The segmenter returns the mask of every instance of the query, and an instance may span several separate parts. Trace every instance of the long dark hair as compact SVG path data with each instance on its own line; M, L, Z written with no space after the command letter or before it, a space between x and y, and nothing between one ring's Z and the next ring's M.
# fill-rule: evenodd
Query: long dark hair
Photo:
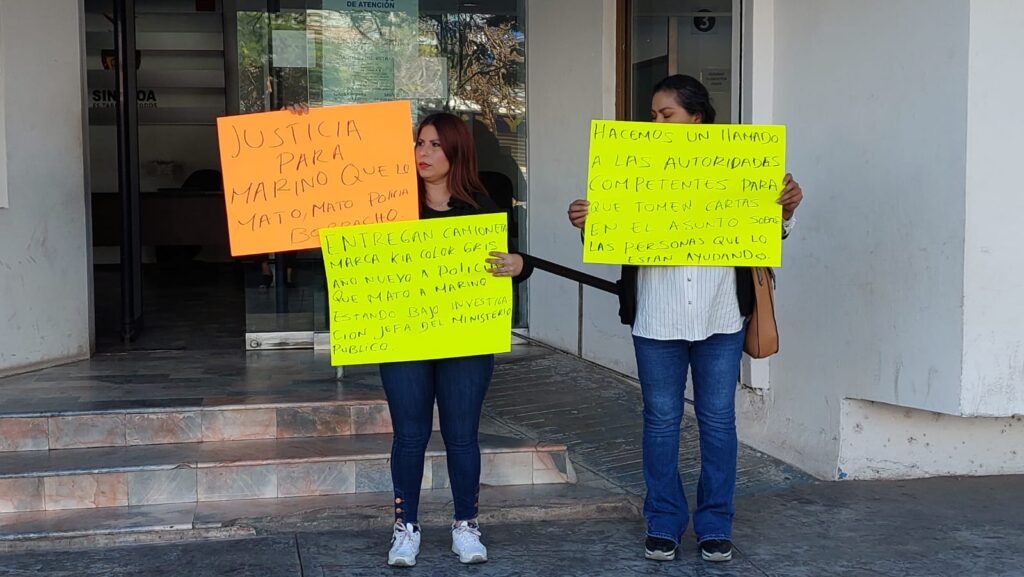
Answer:
M448 189L452 197L478 208L479 204L473 198L473 193L487 194L478 174L476 153L472 135L462 119L452 114L443 112L431 114L422 119L417 129L417 141L424 126L434 126L437 132L441 147L450 165L447 181ZM421 205L425 204L425 188L422 178L417 176L418 188Z
M701 82L692 76L677 74L665 78L655 85L653 93L666 92L672 94L679 105L692 115L701 115L701 123L714 124L716 113L711 103L708 90Z

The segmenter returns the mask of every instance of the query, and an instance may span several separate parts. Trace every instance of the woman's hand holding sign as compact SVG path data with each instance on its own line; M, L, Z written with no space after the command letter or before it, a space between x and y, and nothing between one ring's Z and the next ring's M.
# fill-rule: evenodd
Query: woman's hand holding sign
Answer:
M576 227L582 229L584 228L589 210L589 201L581 199L577 199L571 203L568 209L568 215L571 223Z
M522 272L524 263L522 255L505 253L497 251L493 251L489 253L493 258L487 259L487 262L493 266L490 270L491 274L497 277L516 277Z
M777 202L783 207L783 216L784 220L791 220L797 208L801 203L803 196L802 190L799 184L793 179L792 175L787 173L783 181L783 190Z
M281 110L286 110L291 112L297 115L304 115L309 113L309 106L306 102L301 102L286 106Z

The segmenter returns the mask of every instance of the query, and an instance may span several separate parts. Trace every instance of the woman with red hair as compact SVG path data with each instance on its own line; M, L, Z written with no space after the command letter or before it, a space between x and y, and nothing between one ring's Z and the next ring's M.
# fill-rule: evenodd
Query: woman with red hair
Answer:
M487 560L487 551L480 541L480 530L477 521L481 461L478 433L483 401L493 373L494 354L476 356L380 364L380 372L388 402L394 430L391 464L396 519L388 562L391 566L413 566L419 551L420 535L417 515L426 449L432 430L433 405L437 404L441 431L446 447L448 471L454 504L454 520L452 526L452 549L463 563L479 563ZM471 133L459 117L444 112L426 116L419 124L415 146L421 219L505 212L488 196L478 176L476 154ZM494 251L489 260L492 275L513 277L514 282L522 282L532 273L527 255Z

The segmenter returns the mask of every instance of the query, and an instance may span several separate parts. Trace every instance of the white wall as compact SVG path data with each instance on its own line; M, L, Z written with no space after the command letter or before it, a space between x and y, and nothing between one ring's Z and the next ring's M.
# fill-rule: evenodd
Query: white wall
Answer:
M864 479L901 479L940 476L1024 474L1024 416L993 418L965 417L930 412L859 400L847 400L842 403L842 439L839 466L839 478Z
M573 199L585 197L589 125L592 118L614 118L614 1L574 0L547 2L533 0L527 4L528 75L527 80L530 186L529 201L529 251L539 257L578 269L582 269L582 246L578 231L569 224L565 210ZM529 324L531 337L568 351L577 352L579 343L578 285L538 270L529 282L530 292ZM615 308L595 291L588 289L584 301L588 325L621 336ZM593 357L628 358L631 349L607 350L605 341L584 337L584 346ZM586 266L587 272L617 279L616 268Z
M9 205L7 186L8 177L7 172L6 136L5 123L4 88L5 65L4 54L4 37L0 33L0 209L7 208ZM3 14L0 12L0 30L2 30L3 22Z
M83 146L82 4L65 0L0 0L0 36L3 40L3 111L7 142L9 208L0 211L0 375L42 365L89 356L89 278L85 172Z
M1015 33L1024 27L1024 5L1010 0L864 0L760 0L746 3L744 79L745 118L789 125L789 167L806 190L796 231L785 246L777 296L784 349L770 361L770 387L738 392L741 440L824 478L894 478L954 474L1023 473L1024 413L1024 303L1024 272L1013 233L1024 205L1015 177L1018 134L1024 131L1024 113L1015 98L1024 90L1024 78L1007 72L1006 63L1024 59L1024 45ZM577 232L565 226L565 204L582 193L586 149L585 122L593 117L611 118L609 79L614 58L606 43L614 37L607 1L603 23L578 3L530 5L530 63L531 246L534 253L571 266L581 266ZM614 298L587 288L584 301L583 356L619 371L636 374L627 329L616 322ZM531 335L572 352L577 347L576 285L538 273L532 286ZM586 271L616 279L615 267L585 266ZM752 379L767 382L768 364L755 362ZM604 46L593 32L602 27ZM536 57L557 52L559 59Z
M1001 416L1024 413L1024 290L1024 258L1021 253L1020 218L1024 211L1024 201L1019 174L1022 147L1017 136L1024 131L1024 111L1019 96L1024 93L1024 78L1013 63L1024 62L1024 44L1019 31L1024 30L1024 3L1017 0L972 0L970 15L970 61L968 103L965 290L962 413L969 415Z
M740 400L743 439L824 478L837 477L843 399L862 399L953 414L959 411L962 340L965 164L967 144L967 66L969 5L967 0L864 0L774 0L774 122L789 125L788 167L802 184L806 195L795 234L786 242L777 295L783 351L771 363L771 389L764 394L744 393Z
M596 289L584 287L584 295L582 333L582 357L628 375L637 376L637 370L630 328L620 322L618 315L618 297ZM602 99L603 106L601 116L594 118L615 119L616 9L614 0L604 0L605 9L603 23L602 78L603 82ZM582 270L590 274L614 281L620 277L620 266L584 264ZM582 171L581 178L586 179L586 155L583 165L578 168ZM589 153L589 136L586 136L587 144L584 148L584 155ZM580 199L585 197L585 189L581 189ZM573 233L578 235L578 229L572 228Z

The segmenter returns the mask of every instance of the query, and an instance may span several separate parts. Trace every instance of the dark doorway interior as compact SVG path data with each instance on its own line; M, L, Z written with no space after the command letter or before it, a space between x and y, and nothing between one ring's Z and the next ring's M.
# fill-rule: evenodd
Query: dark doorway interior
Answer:
M216 118L227 113L225 39L222 1L198 2L175 0L86 0L86 14L90 168L97 346L99 352L133 349L244 349L245 313L241 265L230 256L217 149Z
M668 56L660 56L651 59L638 62L633 65L633 94L631 100L634 108L630 120L641 121L647 121L651 120L650 104L653 93L653 86L668 75Z
M127 350L244 350L244 293L239 269L232 265L191 261L168 266L158 263L143 265L143 326L133 341L125 344L120 337L120 270L118 266L96 265L95 273L97 352L113 352Z

